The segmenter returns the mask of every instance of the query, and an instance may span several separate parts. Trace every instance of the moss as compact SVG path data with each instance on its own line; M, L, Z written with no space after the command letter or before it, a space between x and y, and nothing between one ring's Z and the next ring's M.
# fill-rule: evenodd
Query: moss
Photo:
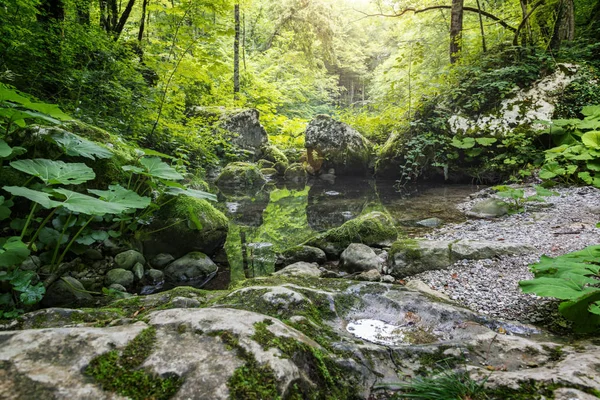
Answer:
M151 354L156 335L155 328L151 327L144 330L125 347L121 352L114 350L93 359L85 370L85 374L92 377L105 389L133 399L167 399L175 394L183 382L183 379L176 376L162 378L154 376L139 368L146 358Z
M215 183L219 186L234 186L238 189L246 189L264 185L266 180L256 165L254 164L242 162L235 162L227 165L218 177Z
M280 149L273 145L265 145L262 149L264 159L273 163L273 168L275 168L279 174L283 174L289 165L289 161L287 157Z
M290 337L282 337L274 335L268 328L273 323L268 318L261 322L255 323L255 333L251 338L261 345L264 350L275 348L281 352L283 357L291 359L317 387L310 387L302 384L296 385L291 395L311 399L347 399L358 398L356 386L352 383L353 375L342 368L322 350L308 345Z
M352 220L348 221L341 226L330 230L304 243L307 245L322 248L328 244L333 244L340 249L344 249L352 243L362 243L371 246L392 240L396 240L398 233L392 218L389 214L381 212L372 212L360 216Z
M548 356L550 361L560 361L564 356L563 350L562 346L558 346L550 347L552 346L543 345L544 350L548 352Z
M214 207L206 200L193 198L186 196L180 196L174 201L161 208L157 217L166 219L164 225L171 225L175 220L185 221L173 227L179 231L187 231L195 229L203 232L207 232L215 230L227 229L228 225L228 220L226 216Z
M395 254L403 253L408 260L417 260L421 258L421 253L418 241L414 239L403 239L397 241L392 244L390 251L390 258L393 258Z
M416 345L428 344L437 342L440 339L429 331L421 328L412 331L406 332L405 336L407 342L411 344Z
M559 387L555 385L548 386L538 382L531 381L529 382L525 382L520 385L518 389L503 387L485 390L488 398L501 400L531 400L553 398L553 391Z
M219 337L223 342L228 350L236 351L237 356L244 361L244 365L236 369L228 381L227 385L229 389L230 400L251 400L274 399L280 399L281 397L278 392L275 374L272 368L267 364L259 364L253 355L240 345L238 336L229 331L216 331L210 333L210 336Z

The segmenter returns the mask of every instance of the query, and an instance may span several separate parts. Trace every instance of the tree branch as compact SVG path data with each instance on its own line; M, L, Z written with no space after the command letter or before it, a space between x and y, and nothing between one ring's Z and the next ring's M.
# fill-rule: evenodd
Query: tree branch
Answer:
M360 13L367 17L371 17L380 16L384 17L395 18L400 17L409 12L412 12L416 14L433 10L440 9L451 9L451 6L445 5L435 5L437 6L432 6L421 9L410 8L406 8L398 12L391 14L380 13L374 14L369 14L359 10L354 9L355 11ZM513 32L517 32L517 29L511 26L500 18L494 15L483 10L478 10L477 8L467 7L463 7L463 10L479 14L490 19L496 21L500 25L505 28Z
M527 22L529 18L534 12L537 8L545 3L545 0L539 0L526 15L521 22L515 32L515 34L513 40L513 46L517 46L518 44L518 40L521 29L524 27Z

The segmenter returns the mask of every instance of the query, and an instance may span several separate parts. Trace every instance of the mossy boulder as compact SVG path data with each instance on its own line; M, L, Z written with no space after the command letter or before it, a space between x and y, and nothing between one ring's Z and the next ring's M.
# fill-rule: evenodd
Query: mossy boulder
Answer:
M404 156L403 158L405 138L403 134L395 133L390 136L377 155L377 160L375 164L375 173L377 177L391 178L395 178L399 176L400 171L400 167L404 162Z
M190 252L197 251L212 255L222 249L226 239L228 230L228 219L223 213L218 211L209 201L181 196L161 208L156 215L153 223L141 235L145 256L150 258L161 253L166 253L178 258Z
M262 147L262 155L264 159L273 163L272 167L276 169L279 174L283 175L290 163L287 157L280 149L273 145L269 144Z
M395 241L398 236L398 232L394 224L393 218L388 214L384 212L375 211L360 216L352 220L348 221L341 226L330 230L314 238L307 241L305 245L317 247L323 250L329 259L338 259L341 253L352 243L360 243L370 246L380 246Z
M285 251L278 255L275 266L276 271L295 263L300 262L323 264L327 261L325 252L319 248L311 246L302 245L300 246L295 246L285 250Z
M266 179L256 164L241 162L235 162L227 165L221 172L216 181L217 186L220 188L240 190L245 190L259 188L266 183Z
M284 174L285 180L294 183L300 184L305 182L307 178L307 172L302 164L297 163L291 165L286 169Z
M356 130L344 123L337 121L326 115L319 115L309 123L305 133L305 147L307 151L307 160L313 173L317 173L334 168L336 175L347 175L360 174L365 175L369 172L372 155L372 144Z

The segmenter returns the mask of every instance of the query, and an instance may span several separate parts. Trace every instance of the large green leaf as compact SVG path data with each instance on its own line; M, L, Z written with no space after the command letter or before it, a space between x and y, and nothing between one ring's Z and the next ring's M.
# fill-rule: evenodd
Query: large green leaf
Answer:
M589 311L594 314L600 315L600 301L597 301L589 306Z
M583 143L587 146L594 149L600 149L600 131L592 131L585 133L581 138Z
M177 187L168 187L166 193L176 196L182 195L199 199L204 199L212 201L217 201L217 196L213 194L198 190L186 188L184 189Z
M59 188L54 190L54 192L59 193L67 198L60 204L70 211L89 215L119 214L128 209L128 207L115 203L110 203L90 196L64 189Z
M5 158L10 156L12 152L12 149L4 140L0 139L0 158Z
M539 176L542 179L551 179L565 174L566 170L559 165L560 164L554 162L544 164L540 171Z
M592 105L590 106L586 106L582 108L581 112L586 118L586 119L590 118L591 119L596 119L600 118L600 105Z
M147 175L157 178L172 180L181 180L185 178L181 174L157 157L143 157L139 162L145 167Z
M11 89L4 84L0 83L0 103L7 101L17 104L27 104L31 102L29 99L21 95L15 90Z
M521 281L519 284L523 292L528 293L534 293L540 296L552 297L563 300L570 300L575 299L589 293L599 290L591 287L583 287L569 279L545 277L541 277L531 280Z
M104 159L112 158L113 153L104 147L98 144L71 133L65 131L61 133L53 135L52 138L63 150L68 156L79 156L88 158L94 160L97 158Z
M0 196L0 221L2 221L8 219L12 213L11 208L14 204L12 200L8 199L5 199L4 196Z
M143 209L149 206L151 202L151 198L139 196L136 192L126 189L119 185L111 185L108 190L97 190L89 189L88 192L95 194L107 202L121 205L127 208L138 209Z
M479 145L486 146L486 147L491 145L497 142L497 139L495 138L487 138L483 137L485 138L476 138L475 140Z
M27 259L30 253L27 245L21 241L20 237L9 237L6 241L0 248L0 267L8 267L20 264Z
M56 201L52 200L50 194L43 192L34 190L19 186L4 186L2 189L10 193L15 196L24 197L40 205L45 208L50 209L55 208L61 206L61 203Z
M61 161L56 161L44 159L22 160L14 161L10 163L11 167L28 174L38 177L47 184L51 185L56 184L80 184L94 179L96 176L93 170L82 163L65 163Z
M468 138L459 139L457 136L453 137L452 142L451 141L452 146L462 149L468 149L474 147L476 142L474 138L466 137Z
M581 333L588 333L596 331L600 326L600 314L590 312L590 307L600 300L600 289L596 289L586 293L582 296L571 301L561 303L559 307L560 313L568 319L574 322L574 331Z

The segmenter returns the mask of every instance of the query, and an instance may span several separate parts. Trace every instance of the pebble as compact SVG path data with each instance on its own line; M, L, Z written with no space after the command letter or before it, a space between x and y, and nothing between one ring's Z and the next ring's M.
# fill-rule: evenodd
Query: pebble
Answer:
M469 220L463 223L444 226L427 235L427 239L446 240L471 239L476 240L503 240L531 245L538 250L535 253L523 256L502 257L489 260L462 260L455 263L448 269L421 273L411 278L421 280L432 288L441 292L468 308L491 317L513 320L527 323L532 322L538 323L546 320L557 311L557 300L522 293L518 285L519 281L534 278L528 269L529 265L538 261L542 254L554 257L600 243L600 230L596 226L600 219L598 215L591 213L590 209L600 204L600 190L592 187L553 188L560 195L546 198L545 207L540 207L533 203L526 203L524 213L504 216L493 220ZM462 211L468 211L479 198L473 196L471 200L456 206ZM534 190L529 186L526 196L534 194Z

